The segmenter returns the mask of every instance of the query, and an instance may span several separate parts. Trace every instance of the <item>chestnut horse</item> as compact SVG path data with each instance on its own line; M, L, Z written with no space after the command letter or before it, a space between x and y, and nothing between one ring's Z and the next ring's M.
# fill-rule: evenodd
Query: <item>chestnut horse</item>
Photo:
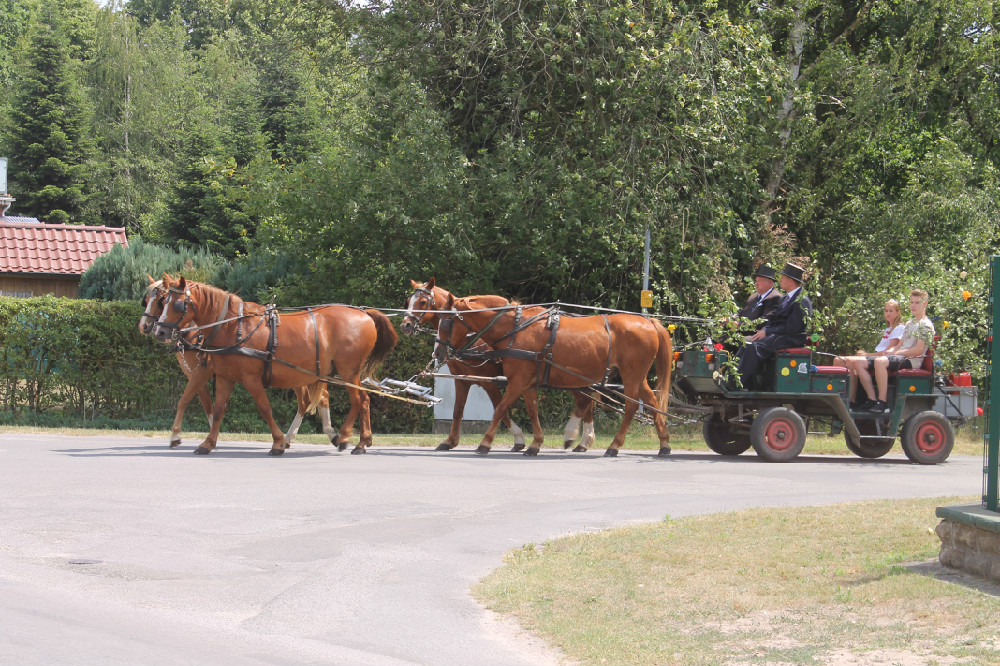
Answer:
M212 397L207 388L207 383L214 375L211 359L206 357L202 363L193 350L186 350L177 353L178 364L189 380L177 405L175 418L171 428L170 449L182 444L180 435L184 412L195 394L199 396L210 427L212 422ZM297 413L285 436L285 449L289 448L297 433L304 416L318 411L321 420L323 431L334 443L337 435L331 425L329 412L328 391L325 382L317 382L311 386L295 389L298 406ZM150 335L156 320L162 312L163 299L167 292L162 286L163 280L156 280L147 275L149 282L143 300L144 311L138 326L140 333ZM263 313L265 307L245 301L246 313Z
M604 382L614 369L621 375L625 400L622 424L604 455L617 456L640 401L651 408L660 446L658 456L670 454L666 414L669 398L672 351L671 336L659 321L632 314L618 314L587 316L560 316L559 310L537 306L517 306L498 296L471 296L453 301L454 315L448 315L461 322L495 350L494 354L500 359L509 385L477 450L481 455L489 452L501 417L523 392L541 386L570 389L581 389ZM536 455L543 441L535 400L525 398L535 438L525 454ZM655 361L658 397L648 385L647 376Z
M351 407L337 437L337 445L343 450L352 434L355 421L360 417L360 439L352 454L365 453L372 440L368 394L360 388L361 377L373 371L395 347L397 336L388 317L376 310L366 310L344 305L328 305L280 315L268 307L263 314L247 314L245 302L238 296L209 285L181 278L175 282L165 276L163 285L167 290L162 312L153 328L154 337L164 343L176 340L183 346L210 354L216 379L216 397L211 431L195 453L208 454L215 448L228 401L236 383L242 384L254 399L260 415L270 426L273 442L270 455L281 455L284 451L284 437L274 420L265 387L292 388L309 386L321 378L331 379L336 372L350 396Z
M449 436L437 447L437 451L454 449L459 443L462 417L469 392L473 385L479 385L485 390L495 409L502 397L502 392L492 378L502 375L502 368L499 361L464 362L456 358L448 358L448 368L452 375L461 376L482 377L485 381L475 381L455 379L455 403ZM438 330L442 312L451 309L455 298L452 293L438 286L433 277L424 284L411 279L413 291L405 306L406 313L401 325L404 334L415 335L421 327ZM593 425L593 400L579 392L573 392L576 405L564 431L564 448L570 448L579 434L583 422L583 436L574 451L579 452L585 451L595 442L595 433ZM501 420L514 437L515 441L512 451L522 451L525 447L523 431L505 413ZM471 331L457 320L452 327L450 337L446 342L456 348L461 347Z

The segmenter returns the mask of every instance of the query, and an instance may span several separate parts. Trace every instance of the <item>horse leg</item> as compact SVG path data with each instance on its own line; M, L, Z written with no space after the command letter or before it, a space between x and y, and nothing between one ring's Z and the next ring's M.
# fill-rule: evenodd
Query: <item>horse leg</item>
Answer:
M592 409L593 402L583 391L573 391L575 405L573 411L564 429L564 449L569 449L581 434L581 423L584 423L583 438L573 452L585 452L593 442Z
M175 448L181 444L181 433L183 417L187 407L195 395L198 395L206 414L210 427L212 422L212 403L211 396L207 389L207 383L214 373L206 367L197 365L191 373L187 374L188 382L178 402L174 421L171 428L170 448Z
M666 416L657 409L658 403L655 392L650 387L644 380L640 386L640 397L645 405L651 406L655 410L654 415L654 424L657 434L660 447L658 452L658 456L665 456L671 454L671 449L669 445L669 435Z
M360 411L360 434L358 446L352 450L352 454L363 454L367 452L367 448L371 446L373 434L371 425L370 412L370 397L366 391L360 391L361 404Z
M524 450L526 444L523 430L510 418L509 413L505 413L502 418L502 422L514 438L514 443L511 451L515 452ZM495 409L504 395L497 385L491 381L482 385Z
M455 391L455 401L453 411L453 416L448 436L444 441L439 444L435 450L441 451L454 449L460 443L461 429L461 424L464 413L464 409L471 386L470 382L454 379Z
M228 402L235 385L233 381L216 376L216 394L213 412L212 424L208 435L201 445L194 450L194 453L200 455L207 455L215 448L218 440L222 421L227 408Z
M582 434L579 444L572 450L575 452L585 452L594 444L596 437L593 422L593 415L594 401L586 395L580 392L575 393L576 405L571 419L576 418L582 422ZM572 437L569 441L564 442L564 448L568 448L572 443Z
M644 378L631 392L626 389L625 394L629 398L625 401L624 414L621 426L610 446L605 452L605 456L615 457L622 446L629 426L638 408L638 400L642 399L643 403L656 409L657 401L654 393ZM660 444L659 456L670 454L669 439L664 415L656 413L654 419Z
M537 391L533 390L526 390L523 395L527 412L531 420L533 431L533 440L532 444L528 449L524 451L524 455L529 456L537 456L539 452L544 439L544 435L538 415L537 400Z
M326 386L322 387L323 393L318 409L323 431L331 443L335 443L337 438L336 432L332 427L330 414L328 394L328 390Z
M284 449L290 448L292 442L297 434L303 418L308 408L309 400L308 391L306 387L297 387L294 389L297 399L297 412L284 437Z
M477 454L484 455L489 453L496 433L502 418L513 403L527 387L522 383L515 384L514 382L510 382L507 389L502 398L495 408L493 417L489 426L476 450Z
M564 449L567 449L573 446L575 440L580 434L581 418L576 414L576 410L574 410L566 424L563 437L564 441Z
M272 434L272 447L268 455L275 456L282 455L285 450L285 436L273 417L273 413L272 408L267 397L266 390L260 381L250 381L243 384L253 398L257 407L259 415L268 425Z
M361 390L349 386L345 386L350 402L350 408L343 422L336 438L332 443L336 444L339 451L344 451L353 433L353 429L354 423L361 411Z

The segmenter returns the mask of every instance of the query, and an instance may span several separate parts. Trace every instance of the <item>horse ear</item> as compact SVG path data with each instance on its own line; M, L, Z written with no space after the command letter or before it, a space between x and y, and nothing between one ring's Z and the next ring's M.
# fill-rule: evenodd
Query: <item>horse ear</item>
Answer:
M150 276L152 275L147 274L148 282L149 280L149 285L152 286L156 281Z
M420 283L412 279L411 280L411 284L412 288L416 289L420 287Z
M434 289L435 285L435 277L431 277L429 281L427 282L426 287L427 289L432 290Z
M181 276L178 281L177 284L177 288L182 291L186 290L186 280L184 276Z

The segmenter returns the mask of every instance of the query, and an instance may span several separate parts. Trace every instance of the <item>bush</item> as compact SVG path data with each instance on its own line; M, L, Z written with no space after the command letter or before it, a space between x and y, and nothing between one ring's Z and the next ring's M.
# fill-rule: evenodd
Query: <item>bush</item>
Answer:
M0 298L0 423L167 429L174 418L176 404L187 382L170 348L138 332L137 323L143 311L139 302L76 300L48 296L28 299ZM372 395L372 424L375 432L429 432L432 419L430 408ZM403 338L379 374L405 380L421 371L430 355L428 340ZM230 401L223 426L224 431L269 432L247 390L237 386ZM298 404L292 390L268 389L275 420L284 428L292 421ZM337 428L350 407L343 388L330 386L331 418ZM207 422L196 399L184 419L188 429L207 429ZM320 432L319 418L307 418L300 433Z
M107 253L99 257L82 277L79 291L81 298L108 301L137 301L142 297L148 285L147 275L159 280L165 271L173 275L181 274L190 279L211 282L226 262L204 250L189 250L179 251L147 243L137 238L132 238L128 247L116 245Z

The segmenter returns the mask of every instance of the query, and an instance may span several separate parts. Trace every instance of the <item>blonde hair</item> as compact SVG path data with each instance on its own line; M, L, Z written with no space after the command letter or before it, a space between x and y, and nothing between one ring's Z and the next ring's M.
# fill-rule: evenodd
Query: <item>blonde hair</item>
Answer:
M924 290L920 289L912 289L909 296L919 298L924 304L928 303L929 299L928 293Z
M891 305L895 308L896 312L896 316L894 320L889 323L890 327L894 328L899 325L902 321L903 317L901 309L899 302L895 299L889 299L885 304L886 306Z

